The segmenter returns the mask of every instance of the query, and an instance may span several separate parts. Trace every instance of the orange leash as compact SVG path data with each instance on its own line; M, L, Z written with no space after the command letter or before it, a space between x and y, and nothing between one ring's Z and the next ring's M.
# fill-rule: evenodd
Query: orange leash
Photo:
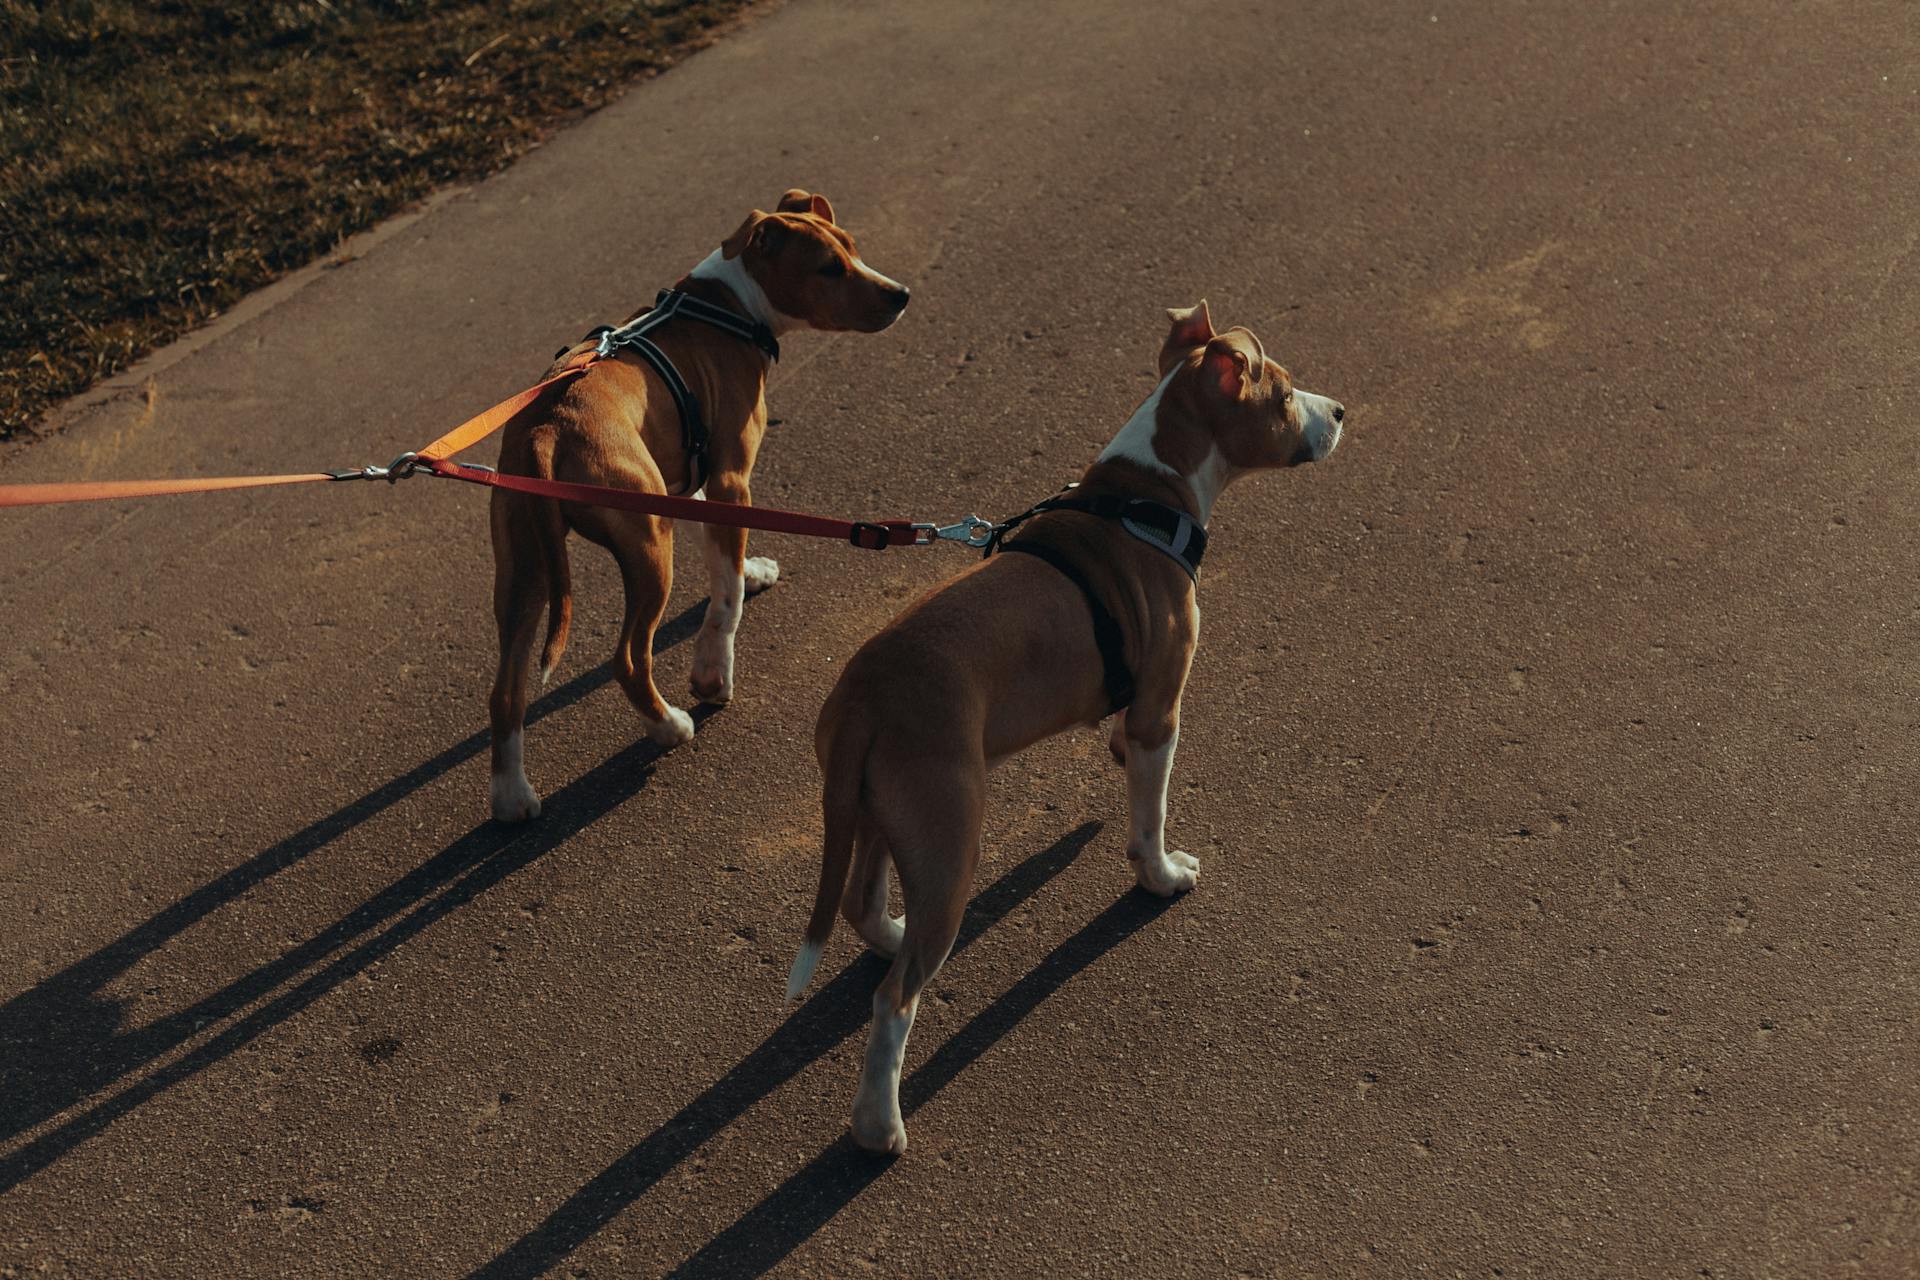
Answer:
M899 520L856 521L625 489L497 473L492 467L450 462L450 456L493 434L556 385L581 376L604 357L590 350L581 352L556 374L476 415L415 452L404 454L385 467L376 466L306 474L189 479L0 485L0 508L205 492L313 482L371 479L397 481L420 471L500 489L702 523L832 538L866 549L955 541L974 548L985 546L997 526L971 515L952 525L943 526Z
M555 375L475 416L417 451L417 456L425 460L446 459L478 442L501 428L516 415L531 405L549 388L582 375L601 358L596 353L589 351L575 358L574 362Z
M218 491L364 478L388 478L389 468L375 468L283 475L0 485L0 508L36 506ZM598 358L589 351L564 370L476 415L426 446L415 455L422 460L443 459L493 434L550 388L583 374Z
M114 481L0 485L0 508L44 505L226 490L335 480L335 474L319 473L242 477L221 477L191 480Z

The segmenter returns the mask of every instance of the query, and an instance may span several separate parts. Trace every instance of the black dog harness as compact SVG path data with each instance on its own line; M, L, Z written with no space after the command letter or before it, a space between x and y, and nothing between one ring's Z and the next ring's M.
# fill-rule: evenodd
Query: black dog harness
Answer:
M674 317L701 322L758 348L771 361L777 362L781 353L777 339L769 327L730 310L675 290L660 290L653 307L624 326L595 326L584 340L597 340L597 356L605 358L624 348L636 353L659 374L674 402L682 427L682 444L689 463L686 484L679 492L691 494L703 487L706 477L709 434L697 397L667 355L647 334Z
M1086 577L1067 555L1046 543L1004 541L1018 526L1036 515L1055 510L1078 511L1118 522L1131 535L1173 559L1194 582L1207 545L1206 529L1185 512L1156 502L1118 495L1074 496L1078 484L1069 484L1059 497L1047 500L997 526L983 553L990 557L996 550L1029 554L1049 564L1077 587L1088 606L1103 670L1103 684L1112 712L1130 705L1136 690L1125 660L1123 637L1119 625L1097 595Z

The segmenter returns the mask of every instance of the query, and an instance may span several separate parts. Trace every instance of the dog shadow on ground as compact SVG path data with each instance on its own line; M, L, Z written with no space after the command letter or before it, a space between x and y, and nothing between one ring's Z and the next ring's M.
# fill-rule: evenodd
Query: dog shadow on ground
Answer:
M204 1069L305 1008L441 919L611 811L645 786L661 749L641 739L552 794L542 819L524 828L482 823L314 936L191 1005L133 1030L121 1031L123 1002L100 993L122 974L206 917L487 749L490 735L483 730L255 855L96 951L0 1006L0 1142L11 1140L166 1055L204 1031L300 977L308 975L173 1062L78 1113L0 1159L0 1194L31 1177L157 1094ZM529 708L529 723L572 706L612 680L611 668L603 665L546 694ZM655 632L655 654L696 635L704 612L704 600L675 615ZM704 704L692 712L698 724L717 710Z
M689 1155L773 1091L869 1023L873 991L888 963L869 952L851 963L728 1073L578 1191L529 1233L471 1274L477 1280L501 1280L544 1273L593 1236ZM674 1275L729 1277L762 1274L799 1246L888 1169L892 1162L860 1151L844 1135L675 1270ZM909 1116L1064 984L1160 914L1171 902L1134 890L1112 904L942 1045L901 1085L902 1110ZM1017 865L972 900L954 946L956 954L1066 868L1102 828L1090 821Z

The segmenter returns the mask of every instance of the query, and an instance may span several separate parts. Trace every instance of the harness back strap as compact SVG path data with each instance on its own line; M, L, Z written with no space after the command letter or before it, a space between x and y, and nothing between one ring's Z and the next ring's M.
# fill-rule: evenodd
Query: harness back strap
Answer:
M1134 682L1126 665L1122 633L1113 616L1100 601L1087 578L1067 556L1045 542L1010 542L998 548L1005 553L1021 553L1033 556L1052 566L1078 588L1090 611L1095 641L1102 661L1104 687L1111 711L1118 711L1130 704L1135 694Z
M605 359L621 348L630 349L658 373L673 400L682 428L682 445L688 461L688 475L681 492L688 495L702 488L708 473L707 454L710 438L698 398L663 350L647 334L675 317L698 321L756 347L772 361L779 360L779 343L769 327L730 310L674 290L660 290L653 308L623 327L597 326L586 337L598 342L593 355Z

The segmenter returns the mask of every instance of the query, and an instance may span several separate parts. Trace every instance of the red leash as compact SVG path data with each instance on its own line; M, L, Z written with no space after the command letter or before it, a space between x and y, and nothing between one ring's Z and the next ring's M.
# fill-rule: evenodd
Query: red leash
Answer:
M899 520L873 522L853 521L772 509L501 473L492 468L442 459L419 458L413 462L418 469L440 476L555 499L709 524L837 539L858 547L877 550L896 545L916 545L933 540L920 535L936 533L935 526Z
M547 389L585 374L601 358L589 350L553 376L489 408L414 453L402 455L388 466L286 475L163 480L0 485L0 508L33 506L227 490L302 483L371 479L397 481L418 471L522 493L700 523L843 540L856 547L877 550L899 545L927 545L941 538L979 546L978 533L993 526L970 515L960 524L944 527L902 520L854 521L707 500L500 473L490 467L452 462L450 456L489 436L534 403Z

